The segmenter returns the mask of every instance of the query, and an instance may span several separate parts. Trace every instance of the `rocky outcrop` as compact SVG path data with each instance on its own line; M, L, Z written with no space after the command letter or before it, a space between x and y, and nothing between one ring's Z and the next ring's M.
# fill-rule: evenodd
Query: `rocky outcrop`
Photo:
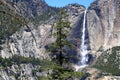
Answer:
M119 23L120 18L119 13L120 15L120 0L96 0L96 1L92 3L88 10L87 15L87 26L89 35L90 43L91 48L93 53L101 48L105 49L105 50L114 46L119 46L120 44L120 35L119 37L120 31L119 33L120 29L119 27L120 23L119 25L120 21Z
M115 72L119 71L119 64L119 60L114 62L113 61L118 59L119 55L116 55L117 51L118 53L120 52L116 50L120 50L116 48L118 47L115 48L115 46L120 46L120 16L119 17L120 11L120 0L96 0L96 1L92 3L90 7L88 8L87 17L86 16L87 20L86 22L87 24L88 32L91 50L93 55L95 55L97 61L94 65L98 64L102 64L102 67L101 65L97 66L98 69L98 66L101 71L103 72L107 72L108 70L107 76L104 76L107 74L102 74L101 77L98 75L100 74L96 75L97 76L93 75L94 77L99 76L100 78L96 79L99 80L110 80L114 79L119 80L119 76L116 77L112 76L108 76L110 75L108 73L111 73L115 71ZM110 64L112 64L114 67L118 67L114 69L113 68ZM106 69L105 67L103 71L103 66L106 66ZM109 52L104 53L103 51L107 51ZM119 72L116 74L114 75L119 75ZM90 80L96 80L91 77L92 79ZM109 60L110 60L109 64L107 64ZM109 72L111 70L113 69L113 71L111 72ZM108 56L110 55L115 55L113 56ZM101 61L100 60L100 59L104 61L103 62ZM112 50L111 52L108 51ZM118 63L117 65L114 64ZM115 57L114 58L114 59L111 58ZM117 69L116 71L114 70ZM111 48L113 49L110 49Z
M120 77L116 76L102 76L104 77L97 79L100 80L119 80L120 78Z
M31 76L34 75L32 73L32 69L35 69L39 67L40 66L32 67L34 66L30 64L24 65L26 64L21 64L20 66L16 65L14 65L10 67L6 68L6 70L2 69L0 71L0 76L1 74L0 79L3 80L16 80L20 79L25 80L35 80L36 77Z
M35 25L31 22L27 25L22 27L19 31L15 31L17 32L15 33L6 40L5 44L1 45L3 49L0 52L1 52L1 56L5 58L5 57L7 58L12 56L16 54L19 55L26 57L32 57L39 58L43 59L47 57L48 59L48 55L46 54L44 53L46 53L45 46L55 41L55 38L51 37L53 36L49 36L53 33L51 32L54 31L52 27L54 25L55 21L54 17L52 18L51 16L51 18L45 21L39 25ZM75 28L76 25L78 25L77 22L84 10L84 7L77 4L73 4L75 5L69 5L65 7L67 8L65 8L67 11L69 15L69 17L68 18L71 23L71 27L72 26ZM18 0L18 2L16 3L18 3L22 2ZM17 7L18 9L20 8L18 7Z
M45 59L45 58L49 59L49 56L46 51L46 45L47 45L55 41L55 38L51 37L53 36L50 36L54 30L53 27L53 26L55 23L55 19L56 18L52 17L42 23L37 25L32 22L30 22L26 25L22 25L22 27L17 31L8 37L5 41L5 43L0 45L2 48L0 51L0 56L4 58L9 58L13 56L14 55L19 55L21 56L34 58ZM9 79L15 80L20 79L25 80L37 80L36 76L34 76L31 72L37 68L33 65L29 64L21 64L19 65L12 65L12 67L6 67L6 69L1 68L0 73L0 79L7 80L11 80ZM31 7L33 7L32 4L30 8L30 6L28 6L33 3L28 4L29 2L30 1L35 1L34 5L38 7L38 8L41 7L41 4L44 5L41 2L39 6L37 2L38 1L43 1L41 0L22 0L11 0L11 2L8 1L10 0L5 0L9 2L3 2L7 4L8 7L8 5L17 13L25 17L29 18L34 17L32 12L33 10ZM76 4L72 5L69 5L65 7L69 15L68 19L69 19L71 23L71 27L72 25L74 29L78 23L79 18L82 17L84 9L85 9L83 6ZM40 73L42 72L37 72L36 74L38 77L43 76L47 74L52 71L48 71L50 72L46 72ZM42 13L38 11L40 10L44 10L40 8L37 12L37 9L36 8L37 16L42 15ZM48 7L47 5L46 7ZM78 25L77 27L79 27ZM44 11L43 12L44 14ZM17 76L17 79L16 78Z
M55 21L55 19L54 18L50 18L51 16L49 16L48 20L44 21L44 23L41 23L41 25L35 24L36 23L36 21L32 21L33 18L36 19L35 17L37 16L38 17L42 20L41 18L41 15L42 15L42 17L45 17L43 15L46 15L45 12L48 11L48 13L47 14L52 13L53 12L53 14L55 13L54 8L51 7L46 4L44 0L6 0L4 1L4 0L2 0L0 2L3 5L0 7L0 11L4 10L6 10L5 12L5 15L3 16L3 18L5 17L5 18L7 18L9 14L11 14L9 18L11 19L7 21L7 19L6 20L4 23L2 23L2 19L1 19L1 23L0 24L3 24L3 25L0 25L0 27L3 27L3 30L2 31L6 30L4 28L6 27L4 25L6 25L8 29L11 27L10 31L8 32L6 31L6 33L5 32L3 32L7 38L4 39L5 44L0 44L0 48L2 49L0 50L0 55L5 58L5 57L7 58L13 56L13 55L17 54L17 55L25 56L25 57L35 57L35 58L41 58L41 59L44 59L46 57L48 58L48 54L45 55L44 53L47 51L45 50L45 45L49 44L55 40L53 37L50 36L50 34L52 33L52 27ZM26 18L26 20L28 20L29 22L28 24L27 23L24 25L24 23L17 22L18 21L18 18L16 18L17 17L16 14L24 17L24 18ZM14 20L14 16L15 16L15 19L17 19L15 20L16 22L13 23L11 23ZM2 36L4 37L4 35L1 36L0 34L0 39L2 39ZM9 8L7 12L6 8ZM5 22L8 23L8 24L4 24ZM40 20L37 20L38 22L40 22ZM8 25L8 24L13 24L13 25ZM6 36L7 34L9 34L9 36ZM13 27L14 24L17 24ZM31 20L28 20L28 18ZM18 27L18 25L21 27ZM11 13L9 13L10 11ZM4 14L3 12L2 14ZM22 18L20 18L22 20Z
M48 6L48 4L43 0L5 0L7 4L8 3L11 7L12 6L11 8L13 9L18 13L23 16L27 18L36 18L34 17L42 15L46 13L50 14L50 12L55 13L55 10L59 10L58 9Z
M45 48L44 46L48 44L49 44L55 40L54 38L50 37L49 37L51 33L51 26L53 25L47 24L40 25L37 29L34 29L34 25L33 24L29 24L30 28L31 27L30 31L26 26L22 28L21 29L21 30L15 33L7 39L6 43L2 45L3 49L2 51L1 49L1 55L2 57L6 57L7 58L12 56L16 54L19 55L26 57L32 57L44 59L45 57Z
M19 66L17 65L13 65L10 67L8 67L4 69L0 69L0 80L38 80L39 78L39 77L43 76L47 76L47 75L52 73L52 70L45 71L41 72L38 70L42 67L41 66L29 64L20 64Z

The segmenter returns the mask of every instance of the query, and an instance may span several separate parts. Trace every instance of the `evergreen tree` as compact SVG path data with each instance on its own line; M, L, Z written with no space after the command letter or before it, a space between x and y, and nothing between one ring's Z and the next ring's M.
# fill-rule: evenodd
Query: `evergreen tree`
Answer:
M61 9L59 13L56 25L53 27L55 30L53 33L53 35L56 39L56 41L49 46L49 50L54 54L55 52L57 62L62 66L64 58L63 55L64 52L65 54L65 50L64 48L65 46L69 46L72 44L68 42L70 41L67 40L67 38L69 34L71 29L70 24L70 22L68 20L68 16L69 16L65 10L63 9Z

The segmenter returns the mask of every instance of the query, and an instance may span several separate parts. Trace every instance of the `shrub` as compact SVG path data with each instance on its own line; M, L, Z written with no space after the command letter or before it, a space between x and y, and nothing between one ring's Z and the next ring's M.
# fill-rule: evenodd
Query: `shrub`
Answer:
M112 74L113 75L117 75L115 76L120 75L120 52L119 54L120 50L120 46L115 46L117 47L114 47L103 52L102 54L98 59L95 65L93 66L101 70L102 72L106 72Z

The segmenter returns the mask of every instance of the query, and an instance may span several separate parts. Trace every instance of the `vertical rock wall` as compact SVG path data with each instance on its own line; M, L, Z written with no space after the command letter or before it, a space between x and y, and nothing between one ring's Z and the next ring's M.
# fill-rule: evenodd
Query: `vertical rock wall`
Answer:
M87 26L90 40L90 44L93 54L95 50L95 52L101 48L107 49L112 47L115 46L119 46L120 44L120 0L95 0L97 1L93 2L89 8L87 15Z

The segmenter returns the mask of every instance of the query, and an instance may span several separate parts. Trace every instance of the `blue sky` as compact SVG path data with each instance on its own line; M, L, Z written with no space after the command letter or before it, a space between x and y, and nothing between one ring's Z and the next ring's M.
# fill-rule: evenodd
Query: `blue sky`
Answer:
M48 5L58 7L62 7L68 4L75 3L77 3L83 5L87 7L89 6L91 2L96 1L94 0L45 0Z

